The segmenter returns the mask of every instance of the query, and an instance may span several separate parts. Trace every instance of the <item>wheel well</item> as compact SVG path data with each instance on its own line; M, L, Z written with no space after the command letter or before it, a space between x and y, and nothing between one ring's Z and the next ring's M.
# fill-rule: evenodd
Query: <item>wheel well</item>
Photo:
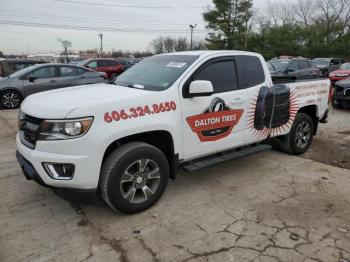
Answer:
M317 116L317 106L315 105L310 105L302 108L297 112L300 113L304 113L310 116L312 119L314 123L315 130L314 131L314 136L315 134L316 136L318 127L319 119Z
M170 133L166 131L150 131L152 132L147 132L133 135L125 137L115 141L108 146L104 154L102 162L103 163L111 152L112 152L118 147L123 144L136 141L141 142L147 143L156 147L162 151L168 159L170 171L170 177L175 179L176 175L176 170L178 162L178 155L175 155L174 150L174 144L173 139Z
M18 93L21 97L23 100L23 94L21 92L14 88L7 88L5 89L0 91L0 95L1 94L8 91L12 91Z

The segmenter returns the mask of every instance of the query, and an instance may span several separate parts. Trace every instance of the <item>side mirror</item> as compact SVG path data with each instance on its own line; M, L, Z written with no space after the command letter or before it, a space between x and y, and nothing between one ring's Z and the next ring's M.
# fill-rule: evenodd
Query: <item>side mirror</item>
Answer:
M212 83L209 81L201 80L197 80L192 82L191 83L189 89L189 97L197 97L208 96L212 95L214 91Z
M31 76L28 78L29 82L34 82L37 78L38 77Z

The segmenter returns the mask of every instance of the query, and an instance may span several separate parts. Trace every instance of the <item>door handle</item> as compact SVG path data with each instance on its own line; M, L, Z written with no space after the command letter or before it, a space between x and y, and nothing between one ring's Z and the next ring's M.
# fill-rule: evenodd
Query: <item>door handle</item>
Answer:
M241 104L245 102L245 99L241 98L236 98L230 103L233 104Z
M54 80L51 80L50 83L56 83L58 81Z

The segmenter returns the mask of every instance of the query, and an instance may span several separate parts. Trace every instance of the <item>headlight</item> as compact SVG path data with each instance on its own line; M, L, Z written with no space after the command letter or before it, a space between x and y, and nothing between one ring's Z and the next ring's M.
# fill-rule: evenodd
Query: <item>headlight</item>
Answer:
M80 137L86 134L90 128L93 122L93 117L88 117L86 118L66 120L44 120L41 124L39 134L39 140L59 140L70 139Z

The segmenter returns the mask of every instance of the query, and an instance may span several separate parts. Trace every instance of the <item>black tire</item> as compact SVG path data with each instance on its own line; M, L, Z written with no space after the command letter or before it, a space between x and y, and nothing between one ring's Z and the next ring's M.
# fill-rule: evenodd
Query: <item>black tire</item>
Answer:
M340 103L339 100L333 99L332 99L332 107L336 109L341 109L342 107L341 101Z
M311 117L304 113L298 113L292 126L289 134L279 138L279 148L284 152L294 155L300 155L306 152L310 146L312 142L314 133L314 123ZM309 136L305 135L303 138L297 137L300 135L299 131L304 126L309 126L309 131L307 132ZM304 141L302 144L298 143L300 140ZM307 137L309 139L303 139Z
M113 80L118 77L119 74L117 73L112 73L110 76L110 80Z
M169 165L167 159L162 151L151 145L141 142L131 142L121 146L112 152L107 158L102 167L100 177L100 181L99 185L101 190L102 196L106 203L113 209L120 212L128 214L138 213L147 209L154 205L159 200L166 188L169 176ZM157 169L152 167L147 164L158 167L159 178L157 177L158 182L154 179L144 182L137 182L140 177L146 175L146 171L139 171L130 176L127 174L132 174L131 169L137 170L138 161L146 161L149 160L146 165L145 170L148 166L149 174ZM136 186L142 186L136 183L143 183L142 188L137 188L135 193L131 193ZM149 194L151 188L153 188L153 194L149 196L145 193L145 188ZM131 177L131 179L125 179L124 175ZM126 199L131 195L132 199ZM144 198L144 202L139 202ZM136 196L139 198L136 202ZM129 190L125 189L129 186ZM141 170L141 162L140 163L140 170ZM128 197L124 198L126 194ZM148 182L153 184L147 184Z
M0 93L0 104L2 108L9 109L14 109L18 108L21 104L23 100L23 99L22 95L18 92L13 90L7 90Z

